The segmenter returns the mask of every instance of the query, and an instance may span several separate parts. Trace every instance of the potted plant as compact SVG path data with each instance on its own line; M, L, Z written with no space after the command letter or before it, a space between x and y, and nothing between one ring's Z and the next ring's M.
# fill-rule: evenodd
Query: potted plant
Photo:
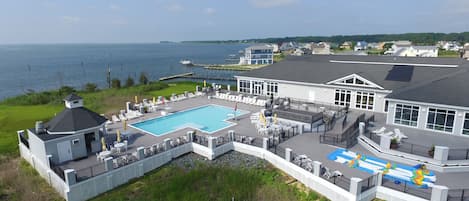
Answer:
M393 149L397 149L398 147L398 139L397 138L393 138L391 139L390 148Z
M435 146L435 145L432 145L430 149L428 150L428 154L431 158L432 157L434 156Z

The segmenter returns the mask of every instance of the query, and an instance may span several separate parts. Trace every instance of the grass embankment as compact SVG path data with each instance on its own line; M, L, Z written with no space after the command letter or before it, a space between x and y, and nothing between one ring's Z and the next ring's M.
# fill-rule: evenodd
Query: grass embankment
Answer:
M460 53L456 51L449 51L441 49L439 49L438 52L438 57L449 57L456 58L460 57Z
M29 201L34 200L38 201L47 200L63 200L63 199L53 188L49 186L43 178L39 176L35 169L34 169L25 161L18 158L7 158L0 155L0 200L17 201Z
M315 192L286 183L292 179L281 174L278 170L269 165L265 168L244 168L222 167L213 167L201 164L188 172L183 168L173 165L164 166L139 179L101 195L93 201L144 200L184 201L227 200L240 200L277 201L294 200L303 201L328 200Z

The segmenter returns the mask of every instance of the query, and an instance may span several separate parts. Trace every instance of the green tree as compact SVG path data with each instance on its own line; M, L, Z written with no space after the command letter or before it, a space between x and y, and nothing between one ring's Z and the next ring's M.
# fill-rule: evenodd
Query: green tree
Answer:
M131 79L130 75L126 80L125 87L130 87L134 85L134 81L132 77Z
M76 92L76 91L73 87L67 86L62 86L58 91L60 95L68 95L68 94Z
M139 79L139 83L144 85L148 84L149 81L147 76L145 72L141 72Z
M383 45L383 49L386 50L390 49L392 47L393 43L386 43Z
M84 89L86 92L93 92L97 91L97 85L93 83L86 83Z
M112 88L120 88L121 86L121 81L119 79L115 78L113 80L112 78L111 84Z

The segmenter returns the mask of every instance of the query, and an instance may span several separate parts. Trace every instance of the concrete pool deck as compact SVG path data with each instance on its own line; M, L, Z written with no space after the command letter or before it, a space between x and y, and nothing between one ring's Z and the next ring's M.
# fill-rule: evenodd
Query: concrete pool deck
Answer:
M313 160L320 161L332 171L337 170L341 172L347 177L369 178L370 174L327 159L327 156L338 147L319 143L319 133L304 133L306 134L296 136L280 144L279 147L284 148L291 148L295 154L304 154ZM255 126L251 123L250 114L261 111L262 107L240 103L237 104L238 109L249 111L251 113L240 116L236 121L230 121L237 124L232 126L211 134L197 131L197 135L210 136L225 136L229 130L234 130L236 134L260 138L263 137L258 134ZM185 136L188 131L192 131L192 128L186 128L161 136L157 136L150 134L128 127L126 132L133 134L129 141L127 153L134 153L138 147L147 147L157 143L161 143L167 138L176 138L181 136ZM209 104L214 104L234 108L235 102L217 99L208 99L207 96L201 96L167 104L170 108L167 112L172 113L184 110ZM465 173L443 173L435 172L437 179L436 184L448 186L450 188L469 188L469 174ZM60 166L65 169L69 168L77 170L101 164L101 162L97 161L95 155L91 155L84 159L73 161ZM123 131L123 123L119 122L108 126L109 130L106 136L106 142L110 143L116 140L116 130ZM161 113L158 111L153 113L148 113L137 119L127 121L130 124L161 116ZM365 149L361 145L357 144L349 150L366 155L374 156L375 155ZM391 161L389 162L399 163L399 161Z

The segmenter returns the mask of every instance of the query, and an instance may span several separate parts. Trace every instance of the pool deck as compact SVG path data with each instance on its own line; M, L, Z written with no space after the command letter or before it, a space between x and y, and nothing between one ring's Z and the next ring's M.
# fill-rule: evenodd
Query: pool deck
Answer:
M305 154L310 158L321 162L332 171L338 170L348 177L368 178L370 174L327 159L327 156L337 148L333 146L319 143L319 133L304 133L306 134L296 136L280 144L280 148L292 148L295 154ZM257 134L255 126L251 124L250 115L255 112L259 112L262 107L238 103L237 105L238 109L249 111L251 113L240 116L235 122L237 124L211 134L197 131L197 135L202 135L219 136L226 135L229 130L234 130L236 134L255 137L263 137ZM126 132L134 134L129 141L127 153L135 152L138 147L147 147L157 143L161 143L167 138L174 138L186 135L187 131L194 130L190 128L183 129L161 136L157 136L150 134L128 127ZM176 102L172 102L166 105L171 108L167 111L171 113L209 104L214 104L229 107L235 107L235 102L217 99L208 99L206 95ZM437 179L436 184L444 185L453 188L469 188L469 173L443 173L435 172ZM91 155L87 158L62 165L62 168L72 168L77 170L100 164L95 155ZM123 122L108 125L110 129L106 135L106 142L112 142L116 140L116 129L123 131ZM128 121L129 124L146 120L161 116L161 112L148 113L140 118ZM411 132L404 128L399 128L406 134L408 134L410 139L418 139L420 143L424 139L424 143L439 142L430 139L438 139L438 137L434 138L426 137L422 139L411 137L415 131ZM375 156L365 149L361 145L357 144L349 150L366 155ZM380 127L385 124L383 119L384 115L376 115L376 122L380 122L376 127ZM463 142L458 141L453 143L457 145L468 145L465 138ZM399 163L399 161L391 161L389 162ZM391 129L390 125L385 126ZM425 132L420 131L419 135ZM441 136L443 139L446 135Z

